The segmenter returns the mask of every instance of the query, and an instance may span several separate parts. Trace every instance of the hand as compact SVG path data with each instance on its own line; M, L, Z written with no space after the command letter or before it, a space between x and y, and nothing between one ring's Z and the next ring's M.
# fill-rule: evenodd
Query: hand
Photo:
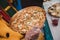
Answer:
M25 40L36 40L39 35L40 31L40 29L36 27L34 27L34 28L30 30L26 33Z

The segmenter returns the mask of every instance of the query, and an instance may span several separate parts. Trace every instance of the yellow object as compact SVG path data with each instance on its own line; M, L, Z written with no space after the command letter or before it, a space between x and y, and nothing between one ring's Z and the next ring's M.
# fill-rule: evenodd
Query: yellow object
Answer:
M45 40L44 37L44 35L41 31L37 40Z
M4 11L8 11L11 7L12 8L17 12L16 8L13 6L7 6L4 10Z
M12 7L17 13L17 9L13 6Z
M0 40L20 40L23 36L17 32L13 31L12 29L8 27L6 22L0 17Z
M6 11L11 8L11 6L7 6L5 9L5 11Z

